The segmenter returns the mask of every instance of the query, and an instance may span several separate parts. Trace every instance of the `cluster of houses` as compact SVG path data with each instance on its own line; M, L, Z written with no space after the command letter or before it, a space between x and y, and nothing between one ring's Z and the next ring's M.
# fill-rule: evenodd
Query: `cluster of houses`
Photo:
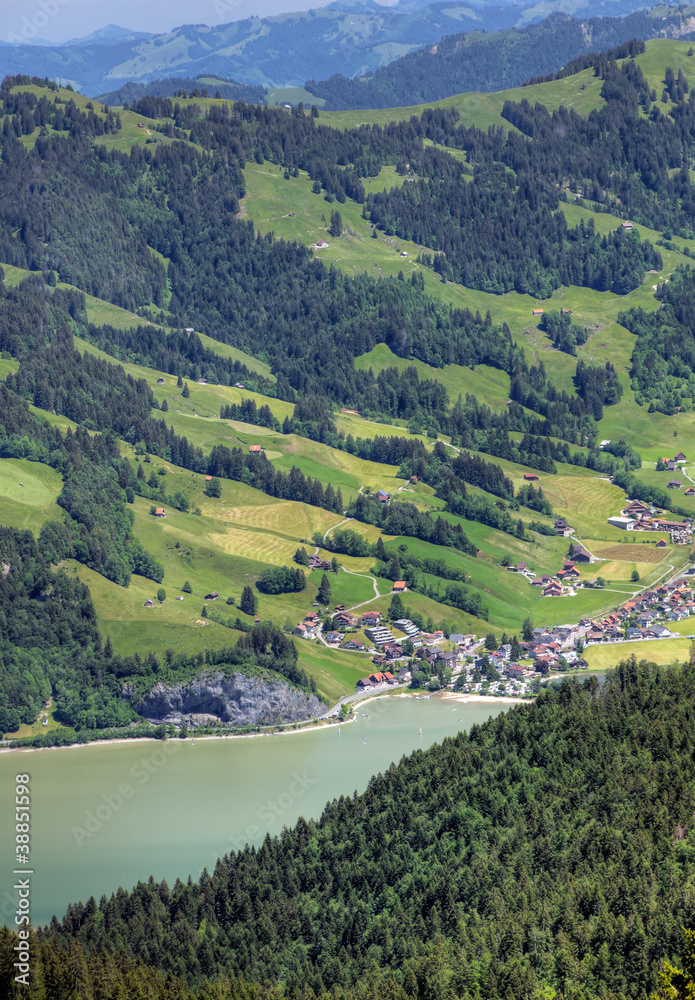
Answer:
M693 518L686 518L682 521L677 521L666 517L653 506L639 500L630 500L619 516L607 518L607 524L629 531L651 531L668 532L672 544L691 544L693 531ZM689 488L685 494L695 496L695 489ZM657 547L665 547L667 543L663 540L657 543Z
M575 563L589 563L593 561L589 552L580 545L576 544L571 547L572 558L564 561L562 569L553 574L534 575L525 562L519 562L509 567L510 570L523 574L530 582L534 586L542 588L543 596L548 597L564 596L573 592L573 584L580 576L579 570L575 567Z

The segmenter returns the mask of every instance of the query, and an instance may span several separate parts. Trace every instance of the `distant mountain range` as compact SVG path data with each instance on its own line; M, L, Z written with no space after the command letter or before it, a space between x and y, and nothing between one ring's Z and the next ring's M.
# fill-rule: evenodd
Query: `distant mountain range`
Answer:
M365 77L353 79L337 74L324 82L307 81L306 88L317 98L323 98L327 110L366 109L416 105L439 100L464 91L492 92L517 87L534 77L541 77L557 71L573 59L591 52L603 52L617 47L635 38L646 40L657 37L678 38L695 38L695 8L666 13L662 7L655 11L637 12L621 18L600 17L585 19L554 13L544 20L522 29L509 29L490 34L482 32L461 33L443 38L436 44L409 54Z
M90 95L113 91L128 83L146 83L166 77L194 77L206 73L266 87L302 86L307 79L324 80L337 72L348 78L362 76L454 33L478 31L491 32L524 26L543 19L555 11L580 12L583 19L598 15L624 15L643 7L639 0L603 0L582 6L582 0L549 0L543 3L458 2L424 3L419 0L402 0L390 8L368 0L340 0L329 7L263 18L251 18L220 26L184 25L164 34L150 35L111 25L83 38L61 45L0 43L0 75L15 74L49 76ZM678 7L664 7L664 14L672 14Z

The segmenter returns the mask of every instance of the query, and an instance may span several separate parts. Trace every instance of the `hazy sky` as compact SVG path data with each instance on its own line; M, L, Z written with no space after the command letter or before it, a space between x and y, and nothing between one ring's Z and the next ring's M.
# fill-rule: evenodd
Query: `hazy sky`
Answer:
M68 0L0 0L0 40L13 42L36 39L58 42L84 36L99 28L112 24L137 30L158 33L186 23L217 25L255 15L262 16L289 11L325 6L330 0Z

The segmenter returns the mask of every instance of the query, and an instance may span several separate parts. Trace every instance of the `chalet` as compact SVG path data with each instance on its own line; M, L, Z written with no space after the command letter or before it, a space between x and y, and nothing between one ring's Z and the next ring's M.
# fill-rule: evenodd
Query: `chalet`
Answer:
M153 607L154 605L154 601L150 599L149 599L144 602L144 607Z
M330 631L325 634L325 638L328 643L338 643L342 640L342 636L340 632Z
M145 128L145 124L141 122L139 123L138 123L137 127L143 129Z
M456 667L457 661L457 653L453 650L448 652L439 652L436 658L436 662L442 663L444 666L452 669Z
M543 588L543 596L545 597L562 596L562 588L560 584L556 581L552 581Z
M155 516L158 517L166 517L166 513L164 508L157 508L155 511Z
M516 571L521 573L525 573L527 569L527 563L525 562L518 562L516 565Z
M525 473L523 477L525 481L538 481L539 477L534 473Z
M675 460L668 460L666 464L668 472L669 471L676 471L677 469L677 464Z
M311 639L315 638L318 628L318 622L306 621L297 625L294 630L294 634L302 638Z
M252 454L259 454L261 451L261 445L251 445L248 451Z
M386 682L387 678L385 673L381 672L377 672L370 675L369 679L374 685L379 684Z
M309 563L310 569L320 569L328 572L331 568L331 562L322 559L318 556L312 554L309 558Z
M386 503L389 499L389 495L385 491L380 489L376 494L377 499L382 503Z
M668 481L667 486L670 489L680 489L682 485L681 481L676 479L671 479L673 480Z
M410 670L406 668L403 668L398 672L397 679L399 683L405 683L410 681L412 675Z
M575 562L589 563L593 560L588 552L580 545L574 545L571 552L572 560Z
M535 577L531 582L532 587L533 586L541 586L545 583L542 577Z
M695 496L695 488L692 487L688 487L685 491L685 496Z
M374 682L369 677L358 680L356 687L359 690L369 689L375 686Z
M395 643L388 643L383 647L383 651L388 662L402 657L403 655L401 648Z
M667 543L663 538L656 543L656 547L663 548L663 547L667 547Z
M321 249L328 248L330 244L326 241L317 241L315 245L316 249Z
M521 666L514 664L509 664L504 671L504 675L510 679L519 681L523 680L524 674L523 668Z
M414 484L418 483L418 477L414 475L410 477L410 483Z
M680 452L679 452L674 456L674 460L679 463L686 462L686 457L684 453Z
M406 581L395 581L392 587L392 592L397 593L401 593L405 592L406 588Z
M532 315L535 316L539 316L544 314L544 310L542 309L533 309L532 311Z
M665 638L669 637L673 634L666 626L657 624L650 627L647 634L652 637L657 638Z
M362 621L364 625L373 625L378 623L381 619L381 613L378 611L367 611L362 616Z
M341 649L355 651L364 651L366 647L364 643L351 640L349 640L341 646Z
M341 612L333 616L332 623L335 628L341 631L345 631L354 627L355 624L354 619L349 613Z
M626 231L630 231L633 230L633 226L632 222L627 221L623 221L621 224L620 228Z
M572 561L564 561L563 566L563 570L566 577L570 577L575 578L579 576L579 572Z
M345 611L345 606L341 604L337 604L335 608L336 613L337 612L341 612Z
M244 384L240 383L235 383L235 387L238 389L244 390L245 388Z
M216 600L220 597L218 592L210 592L204 596L204 600L209 600L211 601Z
M572 530L564 519L558 519L555 521L554 528L556 534L566 537L570 534Z

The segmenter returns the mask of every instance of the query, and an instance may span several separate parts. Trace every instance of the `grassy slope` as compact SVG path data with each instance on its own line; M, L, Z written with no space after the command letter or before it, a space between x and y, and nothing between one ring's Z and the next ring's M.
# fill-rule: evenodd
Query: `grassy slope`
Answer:
M204 595L211 588L238 598L243 583L254 582L263 566L289 560L295 548L340 519L323 511L275 501L239 484L225 483L220 502L203 498L201 477L168 467L167 489L183 488L203 511L202 517L171 512L165 522L150 518L148 501L136 500L136 530L145 545L164 563L168 599L163 607L142 608L157 587L137 577L127 592L79 566L79 574L90 583L101 623L120 651L173 648L190 651L235 640L235 633L214 624L194 627ZM540 572L557 569L568 541L534 534L531 545L471 522L461 522L480 552L477 560L449 551L443 556L470 576L490 608L490 625L418 595L408 593L406 605L460 629L517 629L526 614L546 623L570 620L606 609L621 600L617 592L586 591L574 598L544 599L522 579L498 566L505 553ZM252 396L249 392L217 386L192 386L190 399L184 401L170 376L158 387L157 372L126 364L125 369L149 382L159 400L168 399L167 422L207 451L217 441L232 446L262 443L269 457L284 469L296 464L307 474L340 486L347 501L362 486L392 490L400 485L394 468L368 463L309 441L218 418L220 404ZM581 352L587 360L613 359L627 390L620 406L610 409L600 428L601 437L627 436L649 461L675 450L674 428L686 453L695 414L668 418L636 406L627 384L631 337L615 323L619 310L635 305L656 309L652 286L660 276L647 276L642 287L624 298L573 287L556 292L548 306L572 307L576 320L596 328ZM242 209L262 230L309 244L326 237L326 215L332 208L312 191L307 175L286 182L278 167L251 165L246 169L247 194ZM542 476L542 484L557 513L566 516L594 551L628 542L623 533L606 525L605 518L619 509L622 493L583 468L561 467L559 476ZM448 304L490 311L495 322L506 321L531 358L542 358L553 379L570 390L576 360L553 350L530 317L537 300L514 294L494 296L442 283L423 268L427 291ZM340 207L347 234L318 253L350 273L365 271L383 276L412 273L420 247L381 235L371 240L372 226L361 217L361 207L350 203ZM4 521L38 530L43 518L60 516L55 501L61 482L52 469L5 459L0 464L0 488ZM566 102L584 112L600 103L597 81L589 74L504 95L463 95L444 103L457 105L464 121L485 127L498 122L504 98L541 100L552 108ZM421 377L440 378L452 400L470 391L497 408L505 404L509 379L484 365L473 371L454 365L440 371L415 363ZM315 672L321 690L332 697L351 687L366 667L362 658L299 642L303 666ZM637 588L627 581L636 567L643 585L661 576L667 564L681 565L685 552L671 548L663 564L650 561L655 552L650 544L643 559L630 548L621 561L612 549L606 560L582 571L589 578L600 574L624 594ZM656 42L639 58L657 90L666 63L690 71L694 61L686 58L687 43ZM260 613L282 625L286 617L296 621L311 605L320 574L303 594L261 599ZM343 573L331 578L335 602L349 604L373 598L371 581ZM87 296L89 319L124 327L144 322L136 315ZM359 415L343 412L337 418L342 430L366 437L386 433L407 434L405 428L364 421ZM410 116L412 109L347 116L322 114L321 119L340 126ZM357 363L375 369L408 364L381 345ZM268 375L267 365L202 335L206 346ZM440 506L426 486L401 496L422 506ZM367 186L376 190L403 181L390 167ZM442 558L442 550L411 539L398 539L413 551ZM594 214L576 204L562 207L572 225ZM602 213L592 217L601 233L616 227L620 220ZM185 578L190 580L195 594L181 602L172 601ZM664 250L664 277L685 257ZM368 606L387 609L390 598L388 581L380 582L382 597ZM344 565L358 572L368 570L370 561L340 557ZM279 419L292 412L291 405L270 399L270 407ZM16 284L27 272L5 266L7 284ZM517 486L525 469L500 461ZM128 141L144 141L143 131L129 121ZM377 529L354 524L350 525L374 542ZM16 498L20 472L28 492ZM658 475L644 468L645 482ZM13 361L4 361L2 371L16 367ZM643 230L645 238L656 239L659 234ZM70 421L52 416L60 427Z

